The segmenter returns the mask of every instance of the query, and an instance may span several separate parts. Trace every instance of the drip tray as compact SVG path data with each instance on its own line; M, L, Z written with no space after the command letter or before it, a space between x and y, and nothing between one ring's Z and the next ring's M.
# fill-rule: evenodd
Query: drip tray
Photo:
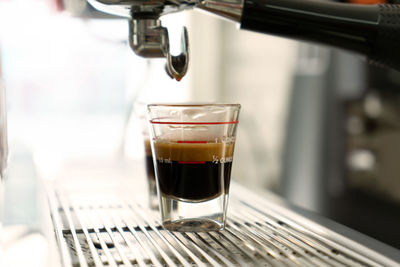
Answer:
M54 228L62 262L65 267L92 266L395 266L400 263L387 256L333 231L291 210L267 195L258 195L239 185L234 183L229 202L227 226L225 230L220 232L196 233L189 232L181 233L164 230L160 224L158 212L148 209L146 205L130 195L119 192L76 192L48 185L48 194ZM348 237L359 234L350 230ZM239 196L247 196L245 200Z

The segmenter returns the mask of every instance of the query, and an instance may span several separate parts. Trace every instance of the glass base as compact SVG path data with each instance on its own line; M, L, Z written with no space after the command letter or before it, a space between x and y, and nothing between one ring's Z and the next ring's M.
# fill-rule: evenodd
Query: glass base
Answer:
M159 208L159 202L157 194L157 188L155 180L149 179L148 180L148 185L149 201L149 205L150 209L154 210L158 210Z
M201 219L188 219L172 221L164 221L163 223L163 227L168 230L170 231L187 232L198 232L219 231L224 229L224 228L223 224L218 223L217 221L200 218Z
M168 230L172 231L187 232L196 232L219 231L224 229L225 225L225 211L227 199L227 195L223 194L215 198L199 202L190 201L172 198L169 196L161 195L161 211L163 227Z

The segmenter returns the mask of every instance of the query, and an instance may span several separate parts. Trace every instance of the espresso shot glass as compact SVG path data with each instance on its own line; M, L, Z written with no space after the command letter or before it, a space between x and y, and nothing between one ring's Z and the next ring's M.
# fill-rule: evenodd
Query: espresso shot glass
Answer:
M191 232L212 231L218 231L224 229L225 225L235 141L240 108L240 104L150 104L148 107L151 141L162 223L164 228L171 231Z

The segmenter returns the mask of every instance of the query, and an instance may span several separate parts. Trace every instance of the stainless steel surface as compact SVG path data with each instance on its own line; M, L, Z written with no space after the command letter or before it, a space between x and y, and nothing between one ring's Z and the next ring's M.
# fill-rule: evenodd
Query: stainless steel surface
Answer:
M136 15L145 14L157 14L160 16L184 10L192 9L192 8L197 7L233 20L239 23L244 2L243 0L172 0L174 1L158 0L154 1L142 0L87 0L94 8L105 13L121 17L131 18L135 18Z
M214 0L210 1L188 0L176 0L172 1L160 0L151 1L143 0L88 0L89 3L96 9L102 12L119 17L129 18L129 40L132 50L138 55L145 58L166 57L166 72L172 78L179 80L184 77L187 71L189 62L189 57L188 52L189 48L188 35L185 27L183 28L181 40L181 53L178 55L171 55L167 28L161 26L160 16L196 7L221 16L237 22L240 21L243 5L243 0Z
M163 0L153 1L143 1L139 0L127 1L101 0L89 0L88 2L96 9L103 12L120 17L126 17L130 19L129 26L129 42L132 49L138 56L149 58L162 57L166 58L166 72L172 78L179 80L184 77L187 71L189 62L189 56L188 54L189 46L187 30L183 27L181 38L180 55L175 55L171 54L169 37L167 28L161 26L160 16L171 13L176 12L180 10L192 8L197 1L167 1Z
M129 22L130 31L129 42L131 47L137 55L145 57L163 57L165 52L168 48L168 33L167 29L161 26L161 21L158 19L134 19Z
M133 193L109 190L96 192L77 189L71 190L63 186L51 186L47 188L54 226L61 256L65 267L76 266L399 266L398 259L390 258L392 248L372 242L376 247L371 249L329 229L285 207L283 202L276 201L272 196L261 196L234 183L232 189L228 212L227 228L222 232L199 233L186 232L186 233L171 232L164 230L160 224L158 212L149 210ZM346 230L350 237L354 237L359 234ZM382 254L378 252L383 247L388 254Z
M242 14L243 4L244 6L244 0L205 0L207 1L202 1L197 4L196 7L203 10L210 12L233 21L236 22L240 22Z
M179 80L186 74L189 62L188 47L188 39L186 27L183 26L181 38L181 53L178 55L172 55L170 50L168 28L162 27L161 22L158 18L142 18L138 19L134 17L129 23L129 44L132 49L137 55L147 58L166 57L166 71L170 77Z

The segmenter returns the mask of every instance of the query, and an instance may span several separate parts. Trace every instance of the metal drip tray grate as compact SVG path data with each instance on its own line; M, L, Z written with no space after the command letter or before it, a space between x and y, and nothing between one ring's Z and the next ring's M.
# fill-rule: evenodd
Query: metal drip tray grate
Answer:
M335 240L324 237L283 216L269 206L268 202L262 198L253 197L251 204L237 196L248 195L249 191L232 193L229 203L227 227L224 231L204 233L183 233L166 231L160 225L158 212L152 211L138 201L118 193L74 193L51 189L49 195L52 218L63 263L65 267L78 266L386 266L394 262L360 245L356 250L352 244Z

